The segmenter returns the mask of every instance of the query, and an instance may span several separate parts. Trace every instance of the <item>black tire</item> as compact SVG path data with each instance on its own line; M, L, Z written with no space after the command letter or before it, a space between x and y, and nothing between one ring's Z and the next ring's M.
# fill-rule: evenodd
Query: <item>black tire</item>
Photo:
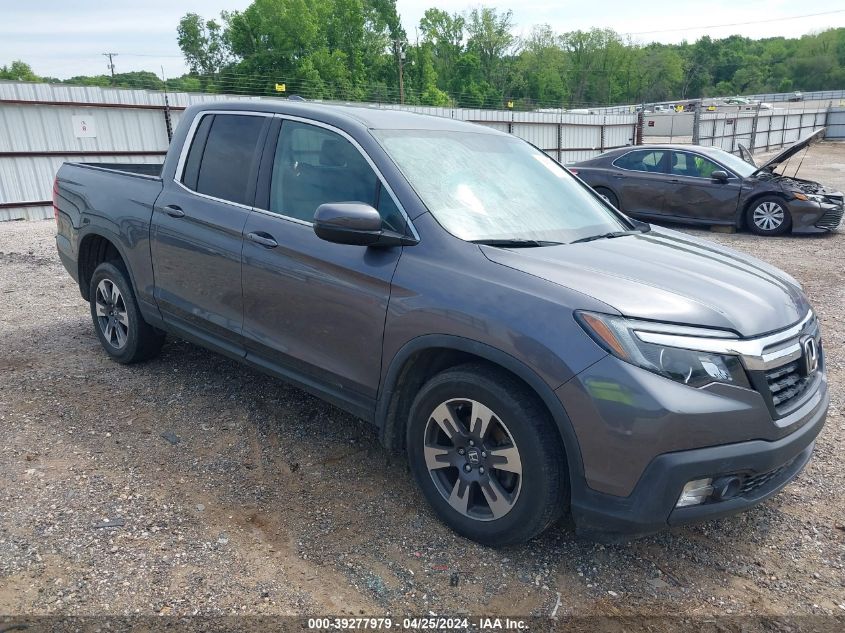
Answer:
M771 195L758 198L751 202L746 210L746 224L752 233L763 236L774 236L781 235L791 230L792 221L788 206L782 198Z
M567 508L569 494L567 466L560 436L549 414L536 395L507 373L485 364L467 364L441 372L424 385L412 404L407 432L406 444L411 471L427 499L441 520L461 535L488 546L503 546L527 541L542 532L558 519ZM432 414L448 405L453 415L450 421L463 420L459 426L470 434L449 439ZM483 426L468 422L474 417L467 408L480 404L492 411L485 433L480 432ZM425 446L439 455L428 459L439 464L435 469L428 469ZM454 507L446 495L450 489L459 506L465 496L464 509ZM454 465L439 467L443 460L454 461ZM468 473L466 469L472 457L476 460ZM504 450L508 452L507 463L502 462ZM441 448L443 440L449 445L448 451ZM497 497L495 491L505 491L504 497ZM519 474L515 475L515 464L519 463ZM465 481L476 476L477 481Z
M620 210L618 197L611 190L604 187L594 187L595 192L606 199L612 206L619 210Z
M111 358L122 364L129 364L144 361L154 357L159 353L165 338L164 334L146 323L141 314L126 270L122 262L113 261L101 263L95 270L92 276L89 288L90 308L95 331L103 347Z

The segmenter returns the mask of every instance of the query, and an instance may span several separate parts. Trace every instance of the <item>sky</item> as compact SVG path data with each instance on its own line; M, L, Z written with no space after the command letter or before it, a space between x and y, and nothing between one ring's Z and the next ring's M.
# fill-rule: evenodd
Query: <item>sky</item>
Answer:
M181 16L191 11L208 18L217 18L221 10L242 10L250 4L250 0L30 0L0 0L0 67L18 58L30 64L37 75L62 78L107 73L107 62L102 52L116 52L116 72L150 70L168 77L176 77L187 72L176 41L176 27ZM715 38L736 34L754 38L777 36L795 37L828 28L845 26L845 9L830 0L739 0L605 0L598 2L579 0L500 0L482 3L464 0L396 0L408 37L412 40L420 18L427 8L433 6L452 12L460 12L483 5L512 10L517 34L527 34L535 24L548 24L560 32L596 27L613 29L643 43L653 41L673 43L683 40L693 41L706 33Z

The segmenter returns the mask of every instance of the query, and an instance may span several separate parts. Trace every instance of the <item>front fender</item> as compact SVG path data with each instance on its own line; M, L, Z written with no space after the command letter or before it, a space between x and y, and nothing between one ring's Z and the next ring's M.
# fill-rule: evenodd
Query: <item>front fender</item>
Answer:
M396 440L404 435L404 420L392 419L390 408L399 385L399 379L409 359L426 350L441 349L463 352L487 361L508 371L522 380L538 395L550 413L562 440L573 490L580 488L579 483L584 481L584 470L578 441L571 421L563 405L549 385L535 372L523 362L502 350L468 338L445 334L426 334L408 341L394 356L387 367L376 405L375 422L381 429L383 443L389 447L396 446Z

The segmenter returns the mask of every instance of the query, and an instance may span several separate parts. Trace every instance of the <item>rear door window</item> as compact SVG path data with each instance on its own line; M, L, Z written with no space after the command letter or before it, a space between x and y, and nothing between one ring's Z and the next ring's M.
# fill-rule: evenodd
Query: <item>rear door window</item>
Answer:
M196 129L183 171L181 182L191 190L196 190L199 169L208 136L208 132L214 119L214 115L204 115Z
M257 150L267 117L260 116L229 114L215 114L204 117L199 126L185 165L182 181L186 186L200 193L227 201L247 205L252 203L247 197L251 182L255 180L258 154Z
M661 173L663 170L663 162L666 152L662 150L640 150L630 152L616 159L613 164L619 168L636 171Z

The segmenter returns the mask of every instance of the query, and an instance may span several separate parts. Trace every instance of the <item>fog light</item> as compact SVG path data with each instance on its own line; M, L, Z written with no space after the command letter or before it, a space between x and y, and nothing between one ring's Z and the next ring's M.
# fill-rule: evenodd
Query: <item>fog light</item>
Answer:
M703 504L713 492L712 482L712 478L704 478L690 481L685 485L677 503L675 507L683 507Z

